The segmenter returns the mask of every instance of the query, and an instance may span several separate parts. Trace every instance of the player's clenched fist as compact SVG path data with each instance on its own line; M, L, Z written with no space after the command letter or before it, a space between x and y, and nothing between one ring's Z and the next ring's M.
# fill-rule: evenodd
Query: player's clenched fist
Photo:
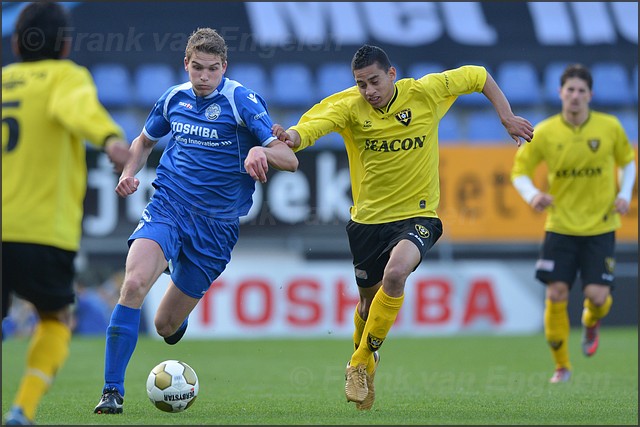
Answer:
M138 187L140 182L138 178L127 176L129 177L121 177L117 185L115 190L118 195L122 197L126 197L132 194L136 191Z
M254 180L264 183L267 181L267 173L269 168L266 154L263 147L254 147L248 151L248 155L245 161L245 168L249 174Z

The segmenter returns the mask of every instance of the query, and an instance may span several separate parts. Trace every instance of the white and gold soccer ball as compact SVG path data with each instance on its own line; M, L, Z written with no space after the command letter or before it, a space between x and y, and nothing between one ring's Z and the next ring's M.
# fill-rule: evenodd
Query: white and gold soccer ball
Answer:
M187 364L181 361L175 360L167 360L160 363L152 369L147 379L146 386L148 396L153 405L164 412L182 412L191 406L194 402L198 394L199 388L198 378L194 370Z

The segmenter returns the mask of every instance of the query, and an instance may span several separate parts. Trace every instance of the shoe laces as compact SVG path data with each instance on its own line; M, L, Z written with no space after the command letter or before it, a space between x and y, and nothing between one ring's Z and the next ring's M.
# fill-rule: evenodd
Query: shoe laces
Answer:
M119 394L119 392L117 388L115 387L108 387L103 390L103 395L102 393L103 398L116 394Z
M366 369L366 365L358 365L355 370L357 386L360 388L364 388L366 385L366 378L367 374Z

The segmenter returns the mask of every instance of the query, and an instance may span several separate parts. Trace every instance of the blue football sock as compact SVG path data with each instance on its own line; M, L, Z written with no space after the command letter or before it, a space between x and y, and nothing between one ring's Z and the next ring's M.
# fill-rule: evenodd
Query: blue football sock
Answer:
M134 351L137 342L141 315L141 310L131 308L117 304L112 313L110 323L107 329L106 347L105 354L105 388L114 387L124 396L124 380L126 368Z

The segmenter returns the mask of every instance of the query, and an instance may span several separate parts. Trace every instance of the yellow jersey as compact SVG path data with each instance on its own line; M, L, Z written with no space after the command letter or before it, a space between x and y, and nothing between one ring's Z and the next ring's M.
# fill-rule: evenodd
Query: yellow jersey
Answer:
M98 101L95 84L88 70L69 60L43 60L11 64L2 68L2 242L36 243L73 251L79 249L87 174L85 140L101 148L109 135L123 136L122 131Z
M415 217L436 217L440 198L439 172L438 131L439 122L452 105L459 95L482 91L487 77L486 68L478 66L464 66L459 68L438 73L428 74L417 80L412 78L402 79L395 83L395 92L389 104L383 109L374 108L362 96L356 86L334 94L322 100L303 115L297 125L291 127L301 135L300 150L314 144L317 139L331 132L338 132L344 140L349 163L353 203L350 213L353 221L366 224L385 223Z
M591 111L586 122L577 127L565 121L561 114L554 115L539 123L534 130L534 136L532 141L521 146L516 153L511 178L527 176L533 181L536 167L544 161L547 167L548 193L554 197L553 205L548 208L545 224L545 230L566 235L583 236L596 235L613 231L621 226L620 215L614 210L614 203L618 191L617 174L617 166L623 166L634 160L635 153L621 124L615 116L595 111Z

